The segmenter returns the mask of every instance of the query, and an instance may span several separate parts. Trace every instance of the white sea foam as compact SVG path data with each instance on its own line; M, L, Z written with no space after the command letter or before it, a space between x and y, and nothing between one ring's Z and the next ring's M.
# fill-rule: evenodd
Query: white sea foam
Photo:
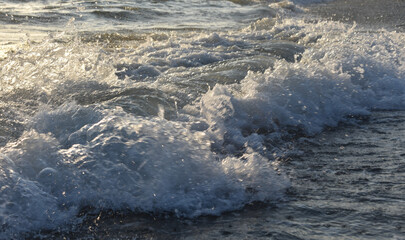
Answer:
M134 46L114 49L90 46L77 40L66 43L52 40L20 50L1 62L1 97L10 104L7 108L0 107L2 114L14 111L22 130L6 140L0 154L0 238L19 237L24 233L46 228L54 229L81 221L76 215L82 208L128 210L161 214L168 213L183 217L194 217L237 209L253 201L266 201L278 199L289 184L285 177L273 170L272 162L273 154L283 152L282 146L289 143L287 139L317 134L326 127L352 121L354 115L366 115L374 109L405 109L405 34L381 30L370 32L357 27L329 21L309 21L302 15L294 16L294 7L282 6L277 19L271 13L242 29L215 33L197 32L164 33L148 35ZM7 121L14 117L7 114ZM71 102L75 98L80 104Z
M234 145L238 148L251 142L249 132L253 134L258 131L266 132L269 136L275 133L286 133L290 130L308 135L313 135L322 131L326 127L335 127L338 123L351 120L352 116L369 114L370 110L379 109L390 110L397 109L401 110L405 109L405 49L403 33L388 32L383 30L375 33L357 31L355 27L333 22L321 22L309 24L302 20L294 18L276 22L270 31L275 38L293 40L307 47L305 52L296 56L297 60L293 62L288 62L283 59L276 61L273 67L261 73L250 72L238 85L218 86L203 96L201 103L201 112L210 124L210 130L215 137L222 136L216 140L221 146L225 142ZM264 142L265 137L255 137L259 142L252 144L260 148L264 147L260 142ZM269 34L267 30L260 30L264 34Z
M207 214L217 215L222 212L239 208L248 202L274 200L281 197L281 190L288 186L288 181L276 173L268 160L255 153L246 154L239 158L214 154L211 150L210 142L203 132L190 131L184 124L157 118L145 118L133 117L120 109L110 110L99 110L67 104L54 111L41 112L34 118L30 129L25 132L17 142L8 144L2 149L1 162L1 225L7 236L45 227L50 228L72 222L80 209L89 206L100 210L104 209L127 210L160 213L173 213L178 216L191 217Z

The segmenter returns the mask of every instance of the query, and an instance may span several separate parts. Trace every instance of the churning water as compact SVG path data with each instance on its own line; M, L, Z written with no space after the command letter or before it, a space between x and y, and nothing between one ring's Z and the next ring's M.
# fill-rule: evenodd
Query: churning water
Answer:
M20 1L8 0L0 3L0 239L17 238L191 238L356 239L403 239L405 232L404 140L405 80L405 40L403 16L404 1L390 1L384 5L375 1L291 1L222 0L218 1L182 0L148 1ZM368 9L361 18L355 14L368 5Z

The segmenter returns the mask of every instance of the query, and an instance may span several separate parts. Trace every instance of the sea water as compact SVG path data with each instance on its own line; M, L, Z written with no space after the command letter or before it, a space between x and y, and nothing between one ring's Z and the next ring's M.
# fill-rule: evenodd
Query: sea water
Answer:
M225 1L170 0L166 1L33 1L4 1L0 3L0 194L0 239L22 238L227 238L322 239L404 238L404 148L403 135L405 100L405 35L403 31L403 12L392 10L404 8L404 1L389 1L388 5L373 1ZM364 18L355 14L363 11Z

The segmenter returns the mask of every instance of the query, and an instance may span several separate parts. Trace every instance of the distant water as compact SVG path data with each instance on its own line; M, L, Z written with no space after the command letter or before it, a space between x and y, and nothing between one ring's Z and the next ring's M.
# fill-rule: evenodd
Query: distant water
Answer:
M256 1L252 0L214 1L181 0L147 1L13 1L0 2L0 239L47 238L182 238L365 239L404 239L405 231L404 144L403 140L405 100L405 34L403 30L404 1L359 1Z

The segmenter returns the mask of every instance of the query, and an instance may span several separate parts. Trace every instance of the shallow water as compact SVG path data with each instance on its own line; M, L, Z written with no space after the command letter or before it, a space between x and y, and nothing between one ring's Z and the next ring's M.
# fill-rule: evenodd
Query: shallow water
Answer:
M147 215L138 215L108 212L96 214L91 217L74 231L65 233L43 233L43 236L78 238L86 238L109 239L113 238L128 239L200 239L365 239L403 239L405 232L405 209L403 192L405 191L404 150L405 112L376 112L359 125L344 125L332 130L328 130L314 138L300 139L295 145L305 153L280 160L278 168L288 173L292 186L288 189L285 200L270 204L256 203L250 204L242 210L225 213L218 217L202 217L195 219L160 218Z
M403 157L401 137L405 106L405 36L397 22L403 21L401 14L380 19L376 24L354 23L356 10L366 3L353 2L349 16L342 14L344 1L298 1L293 2L245 1L172 1L35 1L25 2L7 1L0 4L1 37L0 108L0 238L111 238L167 238L278 238L328 239L401 238L403 233ZM388 12L391 5L402 6L400 0L372 10ZM324 21L325 13L336 11L336 18Z

